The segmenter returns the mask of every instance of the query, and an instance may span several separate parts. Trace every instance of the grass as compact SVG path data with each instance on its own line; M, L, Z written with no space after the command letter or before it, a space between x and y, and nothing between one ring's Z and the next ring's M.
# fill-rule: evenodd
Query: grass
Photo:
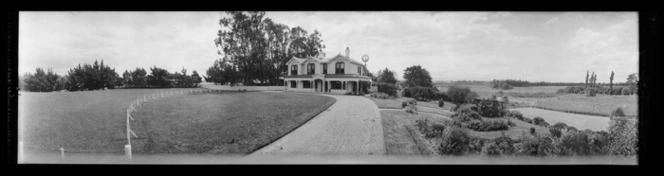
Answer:
M223 93L219 94L210 94L194 95L157 102L144 107L135 116L139 124L135 129L139 136L143 135L146 139L136 140L136 153L194 153L217 154L248 154L272 142L296 128L327 108L335 102L333 98L322 96L299 94L269 93Z
M498 137L500 137L503 132L508 136L514 139L520 137L524 132L526 135L530 135L530 129L531 127L535 128L536 132L539 134L550 134L549 129L549 128L531 124L518 120L514 119L510 120L517 125L513 126L509 126L509 130L499 131L482 132L478 131L468 130L470 135L473 136L485 139L494 139Z
M63 92L41 93L20 92L18 107L19 129L18 139L23 142L26 150L35 150L53 152L63 148L67 151L79 153L124 153L123 149L126 142L125 126L126 118L126 109L131 101L149 94L171 91L194 90L199 89L115 89L103 91Z
M365 97L375 102L379 109L402 109L402 105L400 100L396 99L383 99L371 97Z
M233 93L228 92L217 94L191 95L165 98L149 102L138 108L132 115L137 120L132 122L132 129L140 138L131 140L134 153L190 153L206 152L210 153L243 152L259 147L291 130L315 115L315 111L332 104L334 99L327 97L308 95L261 93ZM56 93L23 93L19 98L19 140L23 140L26 150L57 152L61 147L72 153L110 153L121 154L127 141L125 131L126 109L130 102L144 95L161 92L187 90L192 89L125 89L119 90Z
M382 121L385 144L387 152L387 155L428 155L432 153L429 149L432 147L425 143L424 143L419 134L414 127L416 120L426 118L433 122L441 123L447 118L443 116L427 114L411 114L403 111L395 110L381 110L380 112Z
M526 117L531 118L537 117L541 117L551 125L553 125L558 122L562 122L570 126L572 126L580 130L586 129L590 129L594 131L598 131L602 130L607 131L609 124L610 119L605 117L593 116L575 114L571 114L562 112L545 110L534 108L519 108L514 110L516 110L522 113Z
M638 108L638 96L624 96L598 95L594 97L590 97L580 94L567 94L553 98L541 99L538 101L534 102L533 106L535 107L559 111L592 115L610 116L610 113L618 107L622 107L626 115L633 116L637 116Z

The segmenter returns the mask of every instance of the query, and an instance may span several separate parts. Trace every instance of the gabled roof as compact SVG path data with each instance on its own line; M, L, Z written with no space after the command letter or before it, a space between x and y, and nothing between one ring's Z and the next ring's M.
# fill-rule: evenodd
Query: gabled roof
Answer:
M286 63L292 63L290 62L295 61L299 64L301 64L309 60L314 60L320 63L329 63L334 60L347 60L351 62L352 63L354 63L364 67L364 63L361 62L351 58L339 54L335 56L328 58L323 58L321 59L312 57L302 58L294 57L288 62Z

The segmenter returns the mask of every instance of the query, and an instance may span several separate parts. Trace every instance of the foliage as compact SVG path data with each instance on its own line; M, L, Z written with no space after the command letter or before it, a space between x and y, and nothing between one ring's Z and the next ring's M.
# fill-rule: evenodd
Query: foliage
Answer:
M207 77L205 77L206 81L208 82L212 82L216 84L223 84L221 85L228 83L232 86L235 85L238 79L238 74L234 67L228 63L228 60L224 59L217 59L219 60L215 60L213 66L209 67L207 71L206 72Z
M567 129L568 125L562 122L558 122L556 123L552 126L550 127L554 129L559 129L559 130L563 129Z
M101 89L108 88L112 89L122 82L115 70L104 64L102 60L100 65L96 59L93 65L85 64L82 67L80 64L76 67L69 70L67 77L69 81L65 88L70 91L87 90L96 90Z
M36 68L35 72L34 74L28 73L25 74L22 80L25 84L23 88L27 91L40 92L49 92L56 91L64 89L68 81L66 77L63 77L54 72L49 68L46 73L42 68Z
M462 128L452 127L448 129L450 130L445 130L441 138L441 142L437 149L440 154L445 155L462 155L466 153L469 149L469 145L471 141L471 138L466 130Z
M499 101L492 99L481 99L477 105L479 114L484 117L501 117L505 115L506 113L506 109L504 105L504 104Z
M472 120L481 120L481 118L478 112L477 113L477 108L475 105L469 104L465 104L463 105L457 109L456 113L451 116L452 118L461 122L468 122Z
M436 88L430 87L423 87L417 86L415 87L408 87L403 90L403 96L406 97L411 97L416 99L417 100L424 101L440 99L442 95L441 94L437 94L438 90Z
M380 92L373 92L369 95L374 98L386 99L390 99L395 98L387 94Z
M394 85L396 84L382 83L377 83L377 91L383 93L384 93L391 96L397 96L397 92L398 86Z
M478 96L477 93L471 91L469 87L450 86L448 89L446 94L450 97L451 101L459 107L461 104L465 103L470 102L475 98Z
M409 113L413 114L417 114L417 112L418 110L416 106L412 104L410 104L406 106L404 110Z
M514 87L508 82L512 82L521 83L514 80L499 80L494 79L491 83L493 89L508 90L512 89Z
M624 110L620 107L616 108L615 110L611 112L611 116L614 117L624 117L626 116Z
M432 80L432 79L428 71L420 66L421 65L416 65L406 68L404 71L404 83L406 87L414 87L418 86L425 87L433 87Z
M531 127L529 131L531 135L536 135L537 133L536 134L536 129L533 127Z
M555 155L557 152L555 146L554 141L551 137L547 136L541 136L537 135L531 136L527 136L523 135L519 140L522 141L514 145L515 150L515 154L521 155L534 156L542 156Z
M541 117L535 117L533 120L533 124L545 127L547 127L550 125Z
M611 119L608 131L608 140L609 138L608 150L610 154L616 155L633 156L637 154L638 150L638 126L637 119L628 117L611 117Z
M228 64L237 74L232 75L230 80L226 79L224 82L241 81L245 85L254 85L256 80L261 85L275 85L279 83L279 77L284 75L287 70L286 62L293 57L297 57L302 58L319 56L325 47L322 43L322 35L316 30L309 35L307 31L300 27L291 28L283 24L276 23L269 18L265 18L265 12L237 12L228 12L229 17L225 17L219 20L220 29L215 37L214 42L219 49L217 53L223 57ZM221 78L215 76L210 79L220 81Z
M398 82L393 71L392 71L387 68L383 69L385 70L379 70L377 78L377 82L382 83L395 84Z
M552 137L556 138L560 138L562 136L562 132L561 129L555 128L549 128L549 131Z
M602 86L591 87L575 86L570 86L565 88L557 90L556 93L561 93L582 94L587 94L591 93L588 91L596 91L593 93L597 94L616 95L628 95L637 94L638 88L635 86L626 86L620 87Z
M438 105L440 108L444 107L444 101L445 100L441 99L438 101Z
M597 88L590 88L586 89L586 96L588 96L592 97L596 96L599 91Z

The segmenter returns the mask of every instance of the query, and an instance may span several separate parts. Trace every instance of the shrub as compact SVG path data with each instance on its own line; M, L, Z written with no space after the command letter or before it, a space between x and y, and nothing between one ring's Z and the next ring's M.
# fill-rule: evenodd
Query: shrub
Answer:
M446 128L446 126L442 124L434 123L431 127L431 132L428 136L430 137L428 138L433 138L442 136Z
M539 117L535 117L533 120L533 124L545 127L548 127L549 125L543 118Z
M374 98L384 99L388 99L395 98L387 94L380 92L373 92L369 95Z
M634 119L626 117L612 117L610 123L608 131L608 137L609 141L608 148L610 154L615 155L633 156L637 154L638 148L638 122Z
M619 107L616 109L612 112L611 111L611 116L614 117L625 117L625 114L622 108Z
M531 127L530 130L530 134L535 135L536 135L536 129L533 127Z
M509 128L509 126L506 120L502 119L486 119L482 121L482 130L480 131L489 131L508 130Z
M512 127L516 126L516 124L514 122L513 123L511 119L507 119L507 124Z
M519 111L513 110L507 110L505 114L505 116L512 117L520 120L524 117L523 116Z
M444 101L445 100L441 99L438 101L438 105L440 108L444 107Z
M552 126L552 128L560 130L565 129L569 126L562 122L558 122Z
M377 83L377 91L380 92L387 94L391 96L397 96L397 92L398 86L394 85L396 84L382 83Z
M404 110L409 113L413 114L417 114L417 107L414 105L411 104L407 106L406 107Z
M501 154L501 152L498 146L498 145L493 142L489 143L483 147L482 148L481 153L482 151L482 155L487 156L496 156Z
M567 129L567 131L578 131L578 129L572 126L568 126Z
M462 155L469 150L469 146L471 139L468 133L465 129L452 127L450 130L446 130L443 134L441 142L438 148L438 152L443 155Z
M556 128L549 128L549 132L550 132L552 137L559 138L562 136L562 131L560 129Z
M597 92L598 94L598 89L596 88L590 88L586 90L586 95L589 96L593 97L596 96Z
M456 113L452 115L452 118L461 122L467 122L473 120L481 120L481 118L478 112L476 106L468 104L464 104L459 108L458 109Z
M504 105L500 102L496 100L487 99L483 99L482 101L481 99L477 105L479 114L484 117L501 117L505 115L505 109Z
M22 82L25 83L23 88L27 91L42 92L49 92L61 90L64 88L67 81L66 77L63 77L52 71L50 67L46 72L41 68L36 68L35 72L34 74L28 73L24 75Z
M555 154L557 153L555 147L553 139L547 136L534 136L530 137L526 136L522 136L520 140L521 142L514 145L515 150L517 154L523 155L536 156L545 156Z
M435 88L431 87L422 87L419 86L415 87L409 87L405 89L403 93L404 97L411 97L417 99L415 100L425 101L437 99L440 99L436 93L439 91Z
M561 150L560 154L581 155L586 155L590 154L590 142L587 131L574 131L576 132L572 132L564 134L560 139L560 146Z
M437 91L435 93L434 91L435 97L435 99L447 101L451 101L451 98L446 94L448 93Z
M466 87L450 86L452 87L449 87L446 93L450 98L453 103L457 104L457 106L462 105L460 104L466 103L472 101L476 96L477 98L477 94L471 91L470 88Z

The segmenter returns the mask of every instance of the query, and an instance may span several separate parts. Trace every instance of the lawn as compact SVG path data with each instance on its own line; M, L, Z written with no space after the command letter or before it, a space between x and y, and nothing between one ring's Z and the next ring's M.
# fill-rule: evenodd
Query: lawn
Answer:
M143 137L132 141L135 153L185 153L208 154L248 154L272 142L293 130L327 108L335 102L334 98L323 96L300 94L278 93L212 93L169 98L141 107L140 111L134 113L136 134Z
M531 118L537 117L541 117L547 122L552 125L558 122L562 122L570 126L572 126L580 130L589 129L594 131L598 131L602 130L606 131L609 125L610 119L605 117L597 116L593 116L577 114L573 114L555 111L546 110L534 108L517 108L516 110L522 113L526 117Z
M185 151L204 148L209 140L196 138L180 141L175 138L166 138L172 135L176 137L187 136L191 133L212 134L205 131L217 130L215 125L224 126L231 124L238 124L239 117L248 117L261 120L246 121L241 127L253 130L245 135L253 138L245 140L236 139L233 143L245 144L249 141L263 142L266 138L263 133L255 130L263 128L271 133L289 131L280 127L291 127L308 119L312 112L303 112L304 107L322 107L335 100L330 98L311 95L298 95L292 94L274 95L267 93L227 93L220 95L190 95L169 97L149 102L138 108L132 115L137 120L132 122L132 128L140 138L131 140L134 146L140 143L147 143L148 139L152 139L156 151L163 151L174 152L162 142L168 141ZM59 152L59 148L63 148L69 153L124 154L124 146L127 142L125 130L126 120L126 109L131 101L143 96L161 92L195 90L200 89L114 89L116 90L72 92L40 93L21 92L19 98L19 140L23 141L26 152L32 151L49 152ZM135 153L144 151L145 145L133 147ZM168 118L174 123L159 124ZM265 124L282 126L267 128ZM163 135L164 129L173 131ZM247 113L247 115L237 116L241 113ZM148 117L156 120L149 122ZM215 101L214 97L223 98ZM218 137L207 136L216 140ZM218 119L226 119L225 123Z
M23 142L26 151L35 150L49 152L56 152L63 147L67 152L86 153L123 153L123 147L126 143L125 125L126 119L126 109L131 101L143 96L162 92L173 91L200 90L198 89L112 89L114 90L96 91L68 92L36 93L28 92L20 92L18 103L19 133L17 138Z
M418 130L414 126L416 120L426 118L433 122L437 122L441 123L447 118L443 116L427 114L422 113L418 114L412 114L399 110L382 110L380 111L382 122L386 149L387 151L387 155L428 155L432 154L431 147L425 142L422 139L419 133L414 131Z
M566 94L558 97L541 99L533 103L534 107L542 108L552 110L593 115L609 116L612 111L619 107L623 108L624 112L628 115L632 116L636 116L638 111L638 96L626 96L622 95L618 96L604 95L600 94L594 97L590 97L580 94Z

